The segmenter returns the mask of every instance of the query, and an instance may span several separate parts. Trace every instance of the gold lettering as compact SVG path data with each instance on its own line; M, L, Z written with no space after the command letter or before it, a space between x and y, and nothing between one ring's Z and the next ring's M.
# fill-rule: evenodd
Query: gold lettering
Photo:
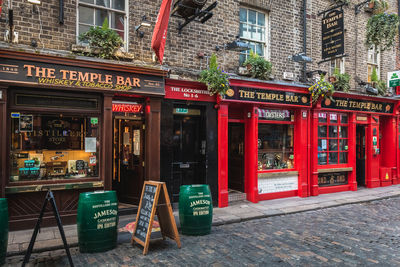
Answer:
M24 68L27 68L27 76L30 77L32 76L32 69L36 67L33 65L24 65Z
M69 74L69 71L67 70L60 70L60 71L62 74L62 79L65 80L68 78L66 77L68 72Z

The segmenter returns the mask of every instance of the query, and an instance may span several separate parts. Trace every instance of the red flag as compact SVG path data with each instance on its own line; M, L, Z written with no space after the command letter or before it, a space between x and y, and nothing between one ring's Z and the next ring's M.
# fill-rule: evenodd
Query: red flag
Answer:
M163 0L160 8L155 27L153 33L151 45L151 47L154 51L160 63L161 65L162 63L164 54L164 50L167 36L167 32L169 20L172 1L173 0Z

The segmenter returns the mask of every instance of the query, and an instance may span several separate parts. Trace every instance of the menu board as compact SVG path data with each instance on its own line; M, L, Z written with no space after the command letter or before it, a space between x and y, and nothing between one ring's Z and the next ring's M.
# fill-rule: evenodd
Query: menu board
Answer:
M141 200L140 210L139 211L137 221L137 225L134 234L134 236L141 240L144 244L146 241L147 234L149 230L150 220L151 220L154 206L154 198L157 190L157 186L148 184L147 183L144 187L143 196Z
M146 255L148 250L152 227L155 214L157 214L163 239L168 237L176 241L179 249L181 247L180 240L171 205L166 186L164 182L146 181L143 186L142 193L139 205L139 209L136 218L135 229L134 229L131 241L133 245L135 242L140 244L144 247L143 254Z

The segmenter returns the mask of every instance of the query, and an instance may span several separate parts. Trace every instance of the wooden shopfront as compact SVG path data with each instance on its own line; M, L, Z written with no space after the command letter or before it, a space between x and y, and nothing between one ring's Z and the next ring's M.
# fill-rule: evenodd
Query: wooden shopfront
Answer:
M159 180L159 144L161 101L164 94L164 71L158 69L140 68L129 65L123 65L46 55L0 50L0 123L1 197L7 197L9 204L10 227L14 229L31 228L35 222L48 187L54 192L60 214L64 223L74 223L75 219L79 193L87 191L102 190L116 190L120 202L137 204L144 179ZM55 223L48 217L44 221L46 225Z
M310 96L306 87L282 83L265 83L232 79L230 83L231 87L227 94L218 104L218 156L219 168L218 173L219 191L219 207L228 206L231 200L230 195L239 192L243 192L248 200L255 203L263 200L294 196L305 197L309 195L308 188L309 145L310 117L310 111L311 107Z
M217 170L218 166L217 157L217 121L216 96L210 96L209 92L204 84L197 82L184 81L180 80L166 79L165 92L165 98L162 104L161 131L161 179L166 182L171 201L178 202L179 198L180 185L203 184L209 184L215 206L218 198L218 189Z
M354 94L336 93L332 99L322 99L313 110L312 123L312 138L311 191L311 195L315 196L319 194L352 190L354 191L361 187L366 187L370 188L398 184L398 170L397 166L398 154L398 140L397 136L398 128L397 118L394 114L396 105L395 100L387 98L363 96Z

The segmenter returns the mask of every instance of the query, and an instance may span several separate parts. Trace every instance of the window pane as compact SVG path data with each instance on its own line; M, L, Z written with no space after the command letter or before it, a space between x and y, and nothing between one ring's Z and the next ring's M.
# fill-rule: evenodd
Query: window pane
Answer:
M111 0L96 0L96 4L104 7L110 7L109 1Z
M99 140L100 127L98 123L94 124L91 123L91 117L65 115L63 114L22 114L19 119L11 119L11 152L10 181L14 182L21 181L50 180L91 177L98 176ZM21 118L25 118L22 122Z
M337 126L329 126L329 137L337 137Z
M79 9L79 22L82 23L93 25L94 23L94 10L95 9L91 8L80 6Z
M239 62L240 66L242 66L246 59L246 55L244 54L240 54L239 57Z
M318 142L318 151L327 151L327 139L319 139Z
M329 163L330 165L337 164L338 164L338 153L336 152L332 152L334 153L329 153Z
M258 25L261 26L265 26L265 15L262 13L258 13Z
M343 126L339 126L339 137L346 138L348 137L348 127Z
M251 34L249 30L249 28L247 24L241 24L242 29L242 33L241 37L246 38L244 39L249 39L251 38Z
M327 121L327 114L325 113L319 113L318 116L319 119L317 120L322 123L326 123Z
M338 154L340 154L340 162L338 163L348 163L348 153L346 152L342 152Z
M256 46L256 53L261 56L263 57L264 55L264 45L261 43L257 43Z
M348 116L346 115L341 114L340 116L341 118L341 123L344 123L342 124L347 123L348 123Z
M331 113L330 115L329 113L330 123L337 123L338 120L337 115L336 113Z
M332 151L337 151L338 149L338 140L336 139L333 139L329 140L329 150Z
M348 149L348 141L347 139L343 139L339 141L340 147L339 145L339 150L343 151L347 151Z
M98 9L94 12L96 12L96 25L98 26L102 26L102 25L104 21L107 17L107 11L102 10L98 10Z
M79 30L78 35L79 35L88 31L89 31L90 27L91 26L79 25Z
M327 137L327 126L319 126L318 129L318 137Z
M248 11L248 17L249 15L248 20L248 22L252 24L256 24L256 12L251 10Z
M240 22L247 22L247 9L241 8L240 9Z
M327 153L318 153L318 164L321 165L326 165L327 163Z
M293 134L293 130L292 125L266 124L259 124L258 143L258 170L271 169L289 169L294 167L294 158L293 141L294 143Z
M125 0L113 0L113 6L111 6L115 9L121 10L125 10Z
M256 28L255 26L251 25L249 26L250 32L250 38L253 39L257 39Z
M112 19L111 22L111 28L113 29L122 30L123 32L124 28L124 15L114 13L113 11L111 14Z
M94 4L94 0L80 0L80 2L88 3L93 4Z

